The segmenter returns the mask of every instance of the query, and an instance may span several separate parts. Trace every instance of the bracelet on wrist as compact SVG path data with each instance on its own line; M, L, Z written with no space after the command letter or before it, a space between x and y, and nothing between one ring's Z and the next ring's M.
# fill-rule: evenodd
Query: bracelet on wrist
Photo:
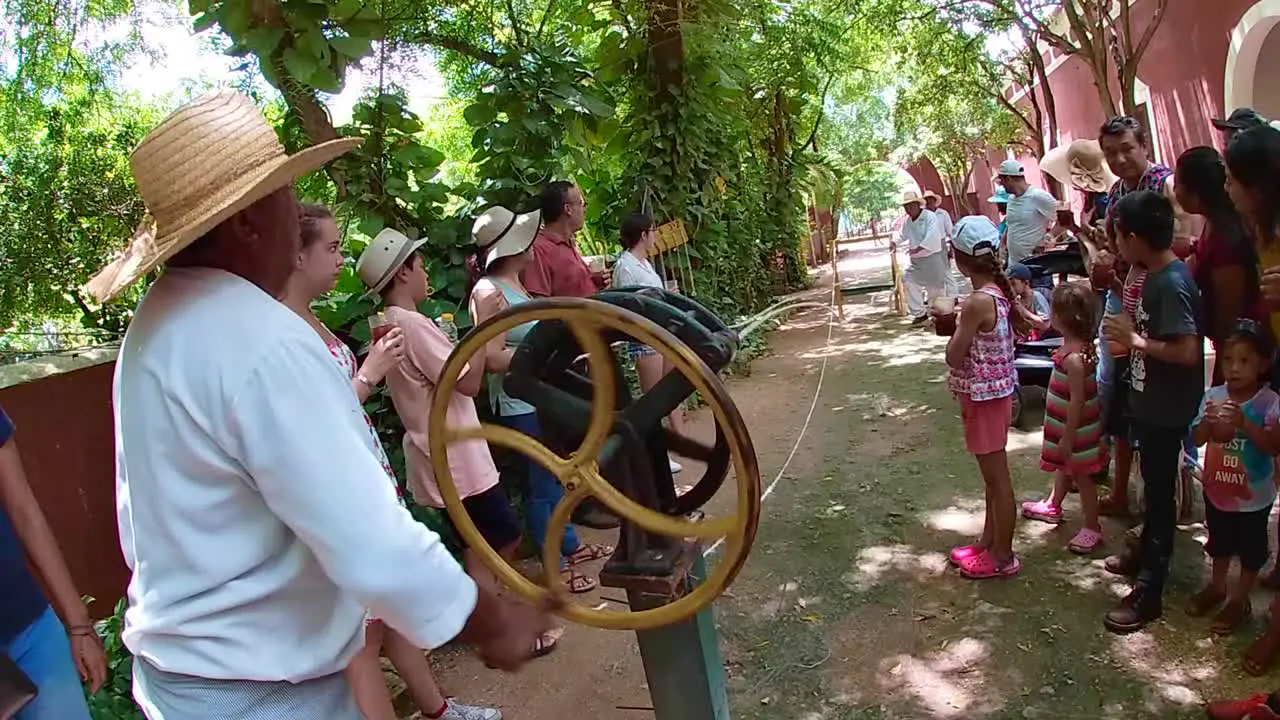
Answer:
M376 384L372 382L363 374L359 374L356 376L356 380L372 390Z
M71 625L66 628L69 636L96 636L96 631L92 625Z

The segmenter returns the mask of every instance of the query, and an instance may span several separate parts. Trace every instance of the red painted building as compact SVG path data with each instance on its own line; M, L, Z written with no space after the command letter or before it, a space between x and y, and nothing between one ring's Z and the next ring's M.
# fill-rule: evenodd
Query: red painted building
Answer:
M1221 137L1211 124L1212 118L1225 116L1233 107L1252 106L1269 118L1280 118L1280 0L1169 0L1165 17L1141 61L1138 73L1139 85L1136 100L1152 133L1155 159L1171 166L1182 151L1198 145L1221 145ZM1090 70L1080 57L1065 57L1055 50L1045 52L1050 85L1056 103L1059 137L1046 139L1049 148L1080 138L1094 138L1105 119ZM993 191L990 180L996 165L1008 156L1004 149L995 149L978 165L972 187L983 212L995 213L985 201ZM1156 0L1136 0L1132 10L1135 35L1140 35L1152 15ZM939 191L943 189L932 164L922 162L909 169L919 183ZM1034 157L1017 157L1026 165L1031 182L1045 186Z

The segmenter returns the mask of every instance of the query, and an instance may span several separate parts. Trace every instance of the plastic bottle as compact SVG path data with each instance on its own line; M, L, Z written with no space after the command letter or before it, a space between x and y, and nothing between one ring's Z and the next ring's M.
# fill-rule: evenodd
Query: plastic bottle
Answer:
M442 313L436 322L438 326L449 338L451 342L456 343L458 340L458 330L454 321L454 317L452 313Z

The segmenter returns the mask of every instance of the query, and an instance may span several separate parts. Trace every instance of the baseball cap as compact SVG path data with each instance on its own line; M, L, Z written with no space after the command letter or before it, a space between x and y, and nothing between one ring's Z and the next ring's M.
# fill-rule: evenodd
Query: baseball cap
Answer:
M1021 263L1013 263L1008 268L1006 274L1006 278L1020 280L1026 282L1030 282L1032 278L1032 274L1029 267Z
M1217 129L1225 131L1231 130L1238 131L1247 130L1256 127L1268 125L1268 120L1253 108L1244 107L1233 110L1226 119L1213 119L1212 123Z
M1010 177L1021 177L1025 175L1024 166L1018 161L1010 159L1002 162L999 167L997 174L1001 176Z
M981 215L970 215L962 218L956 222L953 230L952 245L955 250L971 256L977 256L994 254L999 247L1000 237L999 231L988 217Z

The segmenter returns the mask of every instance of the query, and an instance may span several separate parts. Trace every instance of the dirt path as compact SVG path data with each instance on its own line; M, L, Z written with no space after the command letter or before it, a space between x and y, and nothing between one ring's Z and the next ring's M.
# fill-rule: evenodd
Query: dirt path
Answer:
M433 664L445 692L466 701L500 706L505 717L520 720L560 720L570 713L577 717L606 719L651 718L653 712L623 708L649 708L651 703L634 634L569 625L556 653L533 663L518 675L503 675L486 669L472 655L449 649L433 657ZM808 413L821 367L827 332L826 314L814 313L797 316L771 334L771 354L754 362L749 376L731 378L728 385L750 428L765 482L774 479L796 442L799 427ZM811 430L791 461L783 481L814 472L821 466ZM693 413L687 427L691 435L711 440L715 430L705 409ZM582 602L594 607L622 595L621 591L605 589ZM586 531L591 541L616 542L616 534ZM731 480L712 506L719 507L731 503ZM690 464L680 478L690 482L698 477L702 469ZM824 302L830 293L829 284L809 294Z
M1145 632L1122 638L1104 632L1100 617L1127 590L1102 571L1100 558L1077 558L1064 550L1079 515L1074 499L1068 502L1068 524L1060 529L1020 522L1016 543L1025 563L1021 578L979 585L961 579L946 566L946 550L977 535L982 521L982 492L972 458L964 452L957 409L946 389L941 339L886 318L882 308L863 303L848 308L850 321L836 329L829 352L832 360L804 453L811 461L771 497L753 556L728 598L719 605L722 634L734 672L731 689L736 718L859 718L1203 718L1202 700L1274 689L1278 675L1253 680L1239 671L1239 653L1262 628L1261 616L1270 599L1265 592L1254 598L1255 621L1231 639L1211 637L1204 622L1186 618L1181 607L1200 583L1204 567L1195 525L1179 533L1164 620ZM1038 468L1039 430L1010 434L1010 463L1019 500L1040 496L1049 480ZM1109 525L1109 545L1117 548L1123 526ZM743 403L756 394L754 385L740 392Z

